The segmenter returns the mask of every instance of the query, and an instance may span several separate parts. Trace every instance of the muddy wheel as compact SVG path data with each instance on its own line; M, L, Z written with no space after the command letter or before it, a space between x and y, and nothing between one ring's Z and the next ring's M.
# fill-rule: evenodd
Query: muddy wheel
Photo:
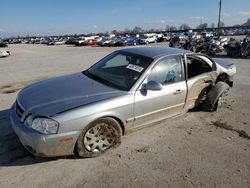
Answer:
M221 82L218 82L212 87L208 93L205 101L202 107L203 110L208 111L216 111L219 106L224 102L225 98L226 97L228 93L229 87L226 83L219 81Z
M118 122L112 118L106 117L108 118L102 118L92 123L83 130L78 139L76 144L76 148L75 149L77 154L81 157L94 157L98 156L103 153L107 150L111 148L120 144L121 143L121 139L122 131L120 126Z

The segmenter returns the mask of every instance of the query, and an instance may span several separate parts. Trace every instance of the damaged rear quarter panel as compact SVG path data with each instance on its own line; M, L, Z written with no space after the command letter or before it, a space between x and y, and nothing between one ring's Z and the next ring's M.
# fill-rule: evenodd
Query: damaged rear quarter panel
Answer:
M196 102L200 95L204 90L205 89L215 83L217 76L216 70L211 72L202 74L194 77L187 80L187 86L188 90L187 94L186 103L184 107L184 111L187 111L192 108L195 107Z

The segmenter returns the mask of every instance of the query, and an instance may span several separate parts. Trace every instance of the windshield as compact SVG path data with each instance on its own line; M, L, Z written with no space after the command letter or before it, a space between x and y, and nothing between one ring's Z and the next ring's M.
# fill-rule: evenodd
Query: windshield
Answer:
M130 89L147 68L153 60L153 59L146 57L124 52L115 52L101 60L86 71L83 73L87 76L101 83L120 90L129 91Z

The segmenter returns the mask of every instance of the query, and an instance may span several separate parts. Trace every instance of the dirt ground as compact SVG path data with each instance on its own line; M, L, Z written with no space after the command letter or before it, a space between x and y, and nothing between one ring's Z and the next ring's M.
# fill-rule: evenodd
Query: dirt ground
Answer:
M19 90L29 83L39 80L83 70L104 56L118 48L54 46L28 45L11 45L7 48L13 53L10 57L0 59L0 187L103 187L178 187L182 188L189 187L221 187L250 188L250 182L250 72L250 59L231 59L221 56L225 60L235 63L237 67L237 74L234 80L234 86L230 91L226 103L215 112L211 113L207 112L192 111L176 119L170 119L151 127L140 130L124 136L119 147L106 153L101 157L86 159L80 159L73 156L57 158L35 158L24 149L13 132L9 118L9 109Z

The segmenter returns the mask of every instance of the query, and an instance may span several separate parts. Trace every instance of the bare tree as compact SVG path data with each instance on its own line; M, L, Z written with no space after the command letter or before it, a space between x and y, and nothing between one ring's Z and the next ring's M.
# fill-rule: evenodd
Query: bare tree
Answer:
M137 26L136 25L132 31L134 34L143 33L143 29L141 27Z
M215 28L215 24L213 22L211 25L211 28Z
M104 33L105 36L108 36L109 34L108 30L107 32L106 30Z
M224 22L220 21L219 27L225 27L225 26Z
M250 18L249 18L246 23L243 24L243 26L250 26Z
M192 28L190 26L186 24L183 24L179 26L179 30L188 30Z
M197 29L205 29L209 26L208 25L207 23L204 23L199 25L198 24Z
M131 30L129 28L125 28L124 31L125 34L127 34L131 33Z
M169 31L176 31L178 29L174 26L170 26Z
M116 30L112 30L111 33L115 35L119 32Z
M167 24L165 30L168 31L170 31L170 26L168 25Z

